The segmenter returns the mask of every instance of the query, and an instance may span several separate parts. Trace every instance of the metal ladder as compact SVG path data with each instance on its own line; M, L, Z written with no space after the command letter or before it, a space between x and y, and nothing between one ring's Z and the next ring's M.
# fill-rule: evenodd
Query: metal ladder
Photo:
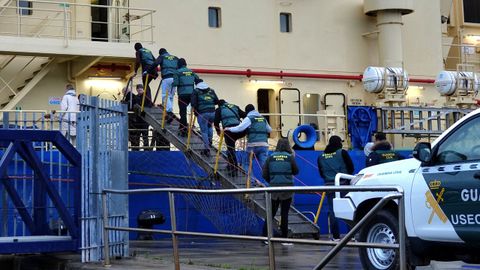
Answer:
M471 109L449 108L439 108L417 107L379 107L377 110L377 114L379 126L379 130L388 134L400 134L413 137L439 136L444 131L465 115L472 111Z
M175 118L170 124L165 124L164 129L162 126L163 106L158 107L148 108L144 109L145 113L140 115L143 119L165 138L177 148L185 154L185 156L197 164L209 175L213 175L215 163L215 155L208 157L203 156L200 152L205 148L200 134L192 130L190 141L190 147L187 147L187 137L182 137L177 135L179 127L179 118ZM312 237L317 238L319 235L319 228L315 224L299 211L291 206L289 214L289 225L290 237L297 238L307 238ZM243 170L238 170L237 176L229 176L227 168L227 157L222 152L218 166L218 170L215 176L224 188L245 188L247 176ZM263 194L252 194L247 198L240 196L236 196L236 199L240 200L262 218L266 218L266 211L265 198ZM274 219L275 225L280 232L280 217L278 214ZM211 145L210 153L216 153L217 149Z

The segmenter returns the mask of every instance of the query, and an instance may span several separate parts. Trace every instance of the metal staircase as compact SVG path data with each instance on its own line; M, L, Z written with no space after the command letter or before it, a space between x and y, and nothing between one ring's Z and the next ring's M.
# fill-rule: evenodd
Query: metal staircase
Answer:
M204 145L201 136L198 132L192 131L190 142L190 147L187 147L187 137L182 137L177 135L179 124L178 117L170 124L165 124L165 128L162 128L163 107L145 108L145 114L141 117L171 143L186 155L187 157L198 165L210 175L213 175L221 183L222 187L229 189L240 188L245 188L247 175L243 170L238 170L237 176L230 176L227 170L227 159L226 155L222 153L219 161L217 173L214 175L215 158L216 148L212 146L210 150L212 154L211 157L204 157L200 152L204 149ZM290 237L297 238L318 237L319 233L319 228L310 220L296 209L292 206L289 213L289 230ZM245 196L235 196L259 216L265 219L266 215L264 194L252 194L245 198ZM279 232L279 225L280 217L278 213L274 220Z
M30 92L37 84L42 79L46 76L54 65L52 65L53 59L45 57L27 56L14 56L3 56L3 61L0 65L0 109L5 110L10 110L14 109L18 102Z

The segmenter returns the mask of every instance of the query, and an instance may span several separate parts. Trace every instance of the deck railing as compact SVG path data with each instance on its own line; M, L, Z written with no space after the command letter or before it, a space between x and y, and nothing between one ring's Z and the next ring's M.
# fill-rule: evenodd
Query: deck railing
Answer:
M110 42L140 42L153 43L153 33L154 29L153 16L156 10L150 9L135 8L111 5L103 5L87 4L53 1L31 0L32 1L11 1L1 8L0 17L0 35L24 37L49 38L64 39L65 45L68 45L68 40L86 40ZM19 3L24 2L29 4L24 6Z

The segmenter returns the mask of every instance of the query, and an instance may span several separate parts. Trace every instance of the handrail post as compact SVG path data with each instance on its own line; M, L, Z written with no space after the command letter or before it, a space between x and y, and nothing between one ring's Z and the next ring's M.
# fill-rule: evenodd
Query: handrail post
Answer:
M224 136L224 130L222 129L219 140L218 150L216 156L214 168L214 174L216 174L218 170L218 164L221 152Z
M167 111L167 107L169 95L169 91L166 91L165 99L164 99L162 103L163 103L163 108L162 121L161 126L163 130L164 128L166 119Z
M401 193L402 195L398 200L399 229L399 235L398 233L399 241L399 250L400 258L399 256L400 264L400 270L405 270L407 269L406 262L406 239L405 235L406 231L405 226L405 213L404 196L404 192L402 191Z
M323 205L324 199L326 195L326 192L322 192L321 200L320 200L316 215L315 214L314 223L317 224L321 210L321 209Z
M110 263L110 259L109 238L109 233L107 228L108 226L108 219L107 198L107 193L103 191L102 196L103 217L103 230L104 250L104 266L108 268L111 264Z
M149 78L149 74L147 72L146 77L146 78L144 82L143 81L144 85L143 87L144 87L143 91L144 91L142 96L141 111L142 112L144 112L144 107L146 94L147 86ZM162 124L162 129L163 127L163 122Z
M267 191L265 191L266 212L267 232L268 243L269 253L269 268L270 270L274 270L275 268L275 263L274 246L272 242L271 243L271 239L273 236L273 220L272 211L271 198L271 194Z
M187 142L186 146L188 151L189 148L190 150L190 146L191 134L194 124L195 120L196 120L196 116L194 114L193 107L190 116L190 122L188 126Z
M254 154L252 150L249 155L249 163L247 175L247 179L246 188L250 188L251 184L252 165L253 158L253 154Z
M173 191L168 193L170 209L171 229L172 240L173 252L174 262L175 266L175 270L180 270L179 254L178 249L178 238L176 234L176 223L175 204L175 200Z

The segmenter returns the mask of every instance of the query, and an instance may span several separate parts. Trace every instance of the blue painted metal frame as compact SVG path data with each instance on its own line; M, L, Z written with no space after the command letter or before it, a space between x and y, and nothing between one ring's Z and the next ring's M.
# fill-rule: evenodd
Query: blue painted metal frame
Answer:
M11 199L13 204L32 235L49 235L49 230L47 220L47 196L49 197L67 228L70 234L72 240L64 241L56 241L0 243L0 253L20 253L43 252L74 251L78 250L79 243L80 191L80 181L81 157L79 153L59 131L27 130L8 130L2 129L0 132L0 142L10 144L0 160L0 182L4 187ZM49 177L45 167L37 155L33 147L33 142L51 142L62 153L72 166L71 170L75 185L74 202L75 200L73 215L71 215ZM12 184L6 177L8 166L14 157L15 153L19 154L32 169L35 173L34 200L33 218L28 212L20 196Z

